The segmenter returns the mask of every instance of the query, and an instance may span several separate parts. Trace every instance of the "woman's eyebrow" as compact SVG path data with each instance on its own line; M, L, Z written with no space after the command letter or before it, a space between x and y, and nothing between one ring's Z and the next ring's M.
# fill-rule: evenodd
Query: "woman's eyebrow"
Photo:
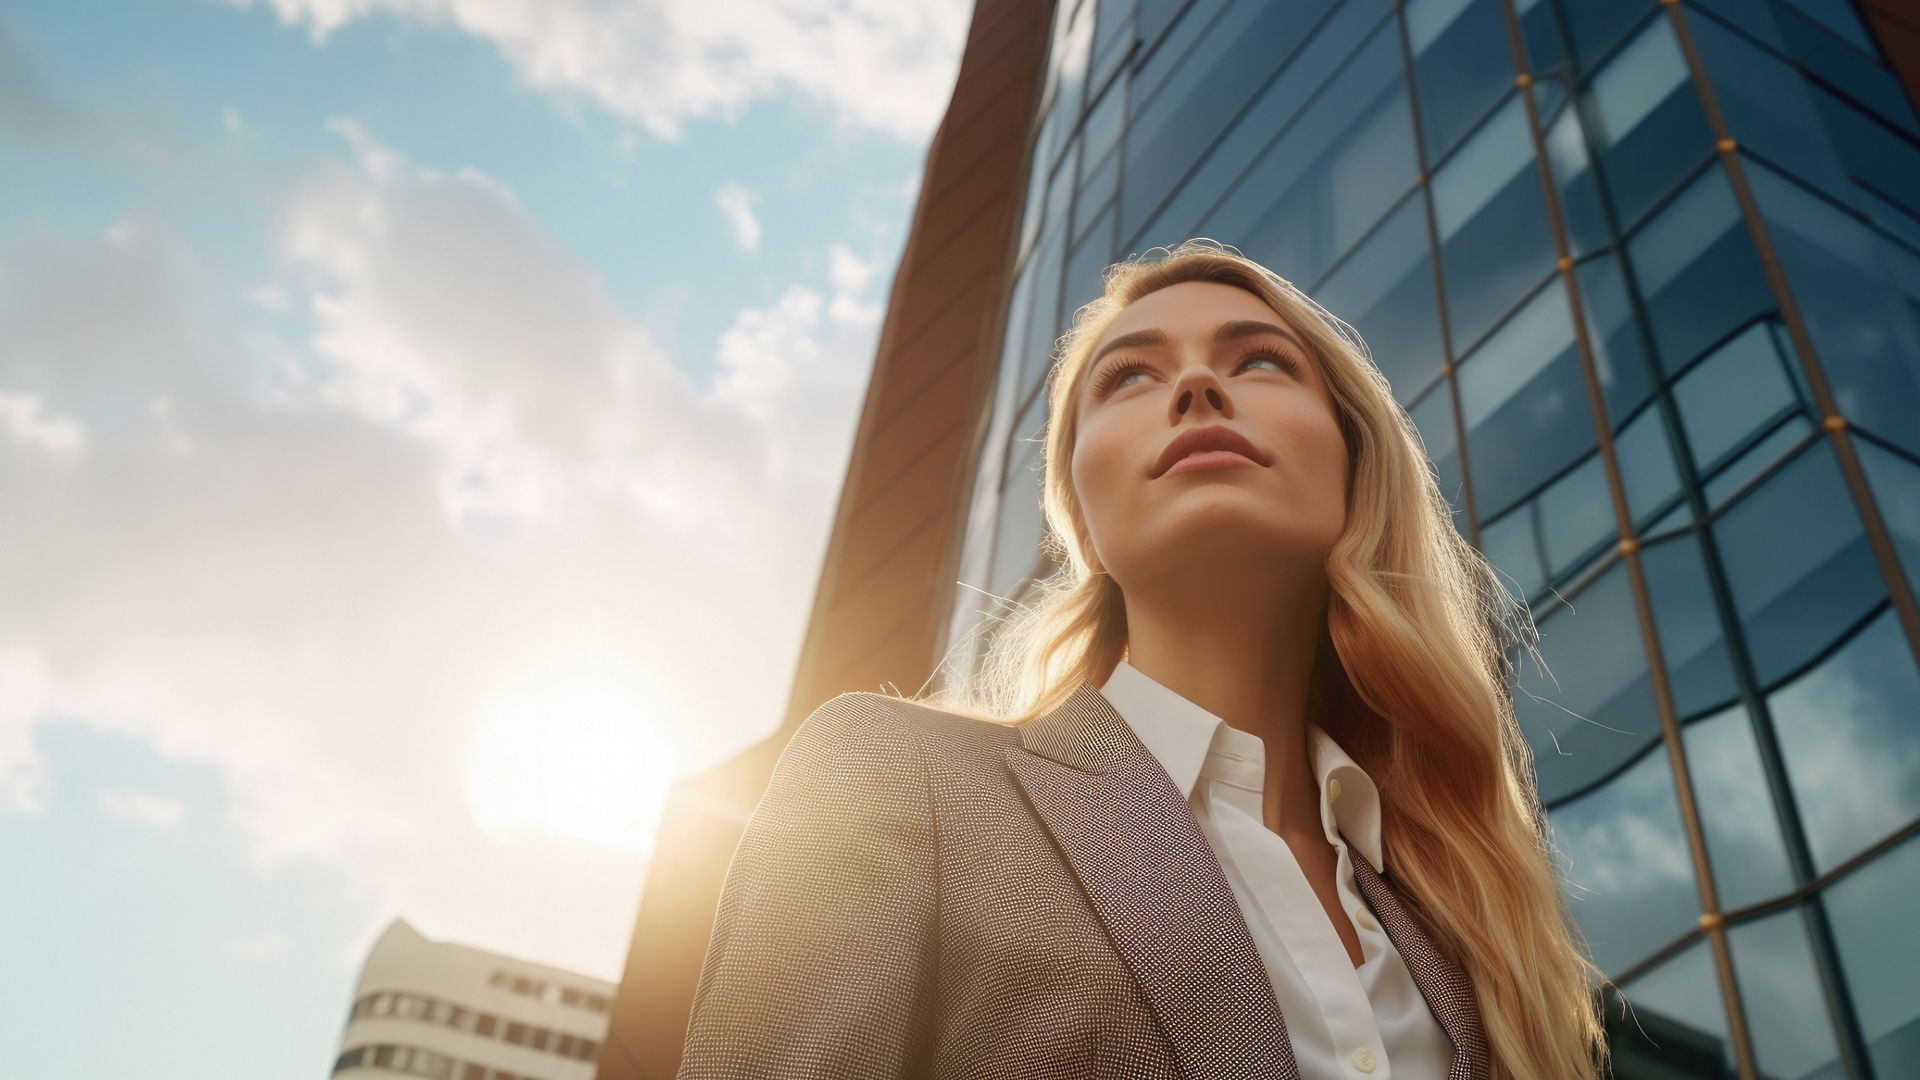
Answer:
M1272 334L1283 338L1304 352L1305 347L1294 334L1282 326L1259 320L1240 320L1223 323L1216 329L1214 338L1215 343L1222 343L1242 337L1259 334ZM1088 367L1095 365L1107 354L1120 348L1166 345L1168 338L1163 331L1156 329L1144 329L1127 333L1115 338L1102 347L1088 363Z

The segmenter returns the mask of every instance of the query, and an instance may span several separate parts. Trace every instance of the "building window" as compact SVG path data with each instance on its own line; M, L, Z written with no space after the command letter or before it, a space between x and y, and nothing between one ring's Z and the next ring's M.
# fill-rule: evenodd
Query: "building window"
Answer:
M517 1045L525 1043L527 1034L527 1026L520 1022L509 1022L506 1028L504 1039L507 1043Z
M475 1028L475 1033L482 1036L492 1037L496 1029L497 1018L490 1013L481 1013L478 1017Z
M551 1032L547 1028L535 1028L531 1029L529 1043L534 1049L546 1049Z

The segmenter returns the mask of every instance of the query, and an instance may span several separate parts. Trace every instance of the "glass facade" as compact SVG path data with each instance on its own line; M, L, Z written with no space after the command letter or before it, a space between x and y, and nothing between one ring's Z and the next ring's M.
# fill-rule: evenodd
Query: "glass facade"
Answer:
M1905 1077L1920 1065L1920 936L1910 918L1920 883L1920 360L1920 117L1848 0L1060 0L1009 299L1000 383L979 468L961 566L954 605L949 663L974 664L997 611L1041 571L1038 457L1050 347L1113 260L1197 235L1223 240L1288 277L1359 329L1422 433L1465 533L1532 607L1551 676L1525 666L1515 693L1574 908L1599 964L1626 995L1608 1008L1619 1077Z

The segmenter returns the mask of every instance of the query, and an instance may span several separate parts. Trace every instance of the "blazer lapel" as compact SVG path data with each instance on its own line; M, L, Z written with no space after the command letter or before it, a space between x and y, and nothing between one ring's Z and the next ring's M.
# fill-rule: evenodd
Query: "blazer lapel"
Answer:
M1136 979L1189 1078L1300 1080L1297 1065L1269 978L1226 877L1179 789L1097 687L1085 682L1060 707L1022 727L1023 747L1004 751L1014 773L1079 880L1121 957Z
M1368 859L1353 849L1356 856L1351 859L1358 887L1398 951L1438 1023L1453 1042L1455 1052L1446 1080L1487 1080L1489 1073L1489 1053L1471 982L1455 963L1444 956L1405 908L1386 879L1376 872Z

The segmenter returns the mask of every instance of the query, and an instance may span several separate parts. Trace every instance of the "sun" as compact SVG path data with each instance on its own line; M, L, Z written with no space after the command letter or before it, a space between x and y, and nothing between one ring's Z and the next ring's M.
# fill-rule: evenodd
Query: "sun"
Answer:
M485 714L474 746L469 775L469 799L476 823L491 834L534 831L638 853L650 850L669 783L677 773L674 754L644 710L613 696L559 694L501 701Z

